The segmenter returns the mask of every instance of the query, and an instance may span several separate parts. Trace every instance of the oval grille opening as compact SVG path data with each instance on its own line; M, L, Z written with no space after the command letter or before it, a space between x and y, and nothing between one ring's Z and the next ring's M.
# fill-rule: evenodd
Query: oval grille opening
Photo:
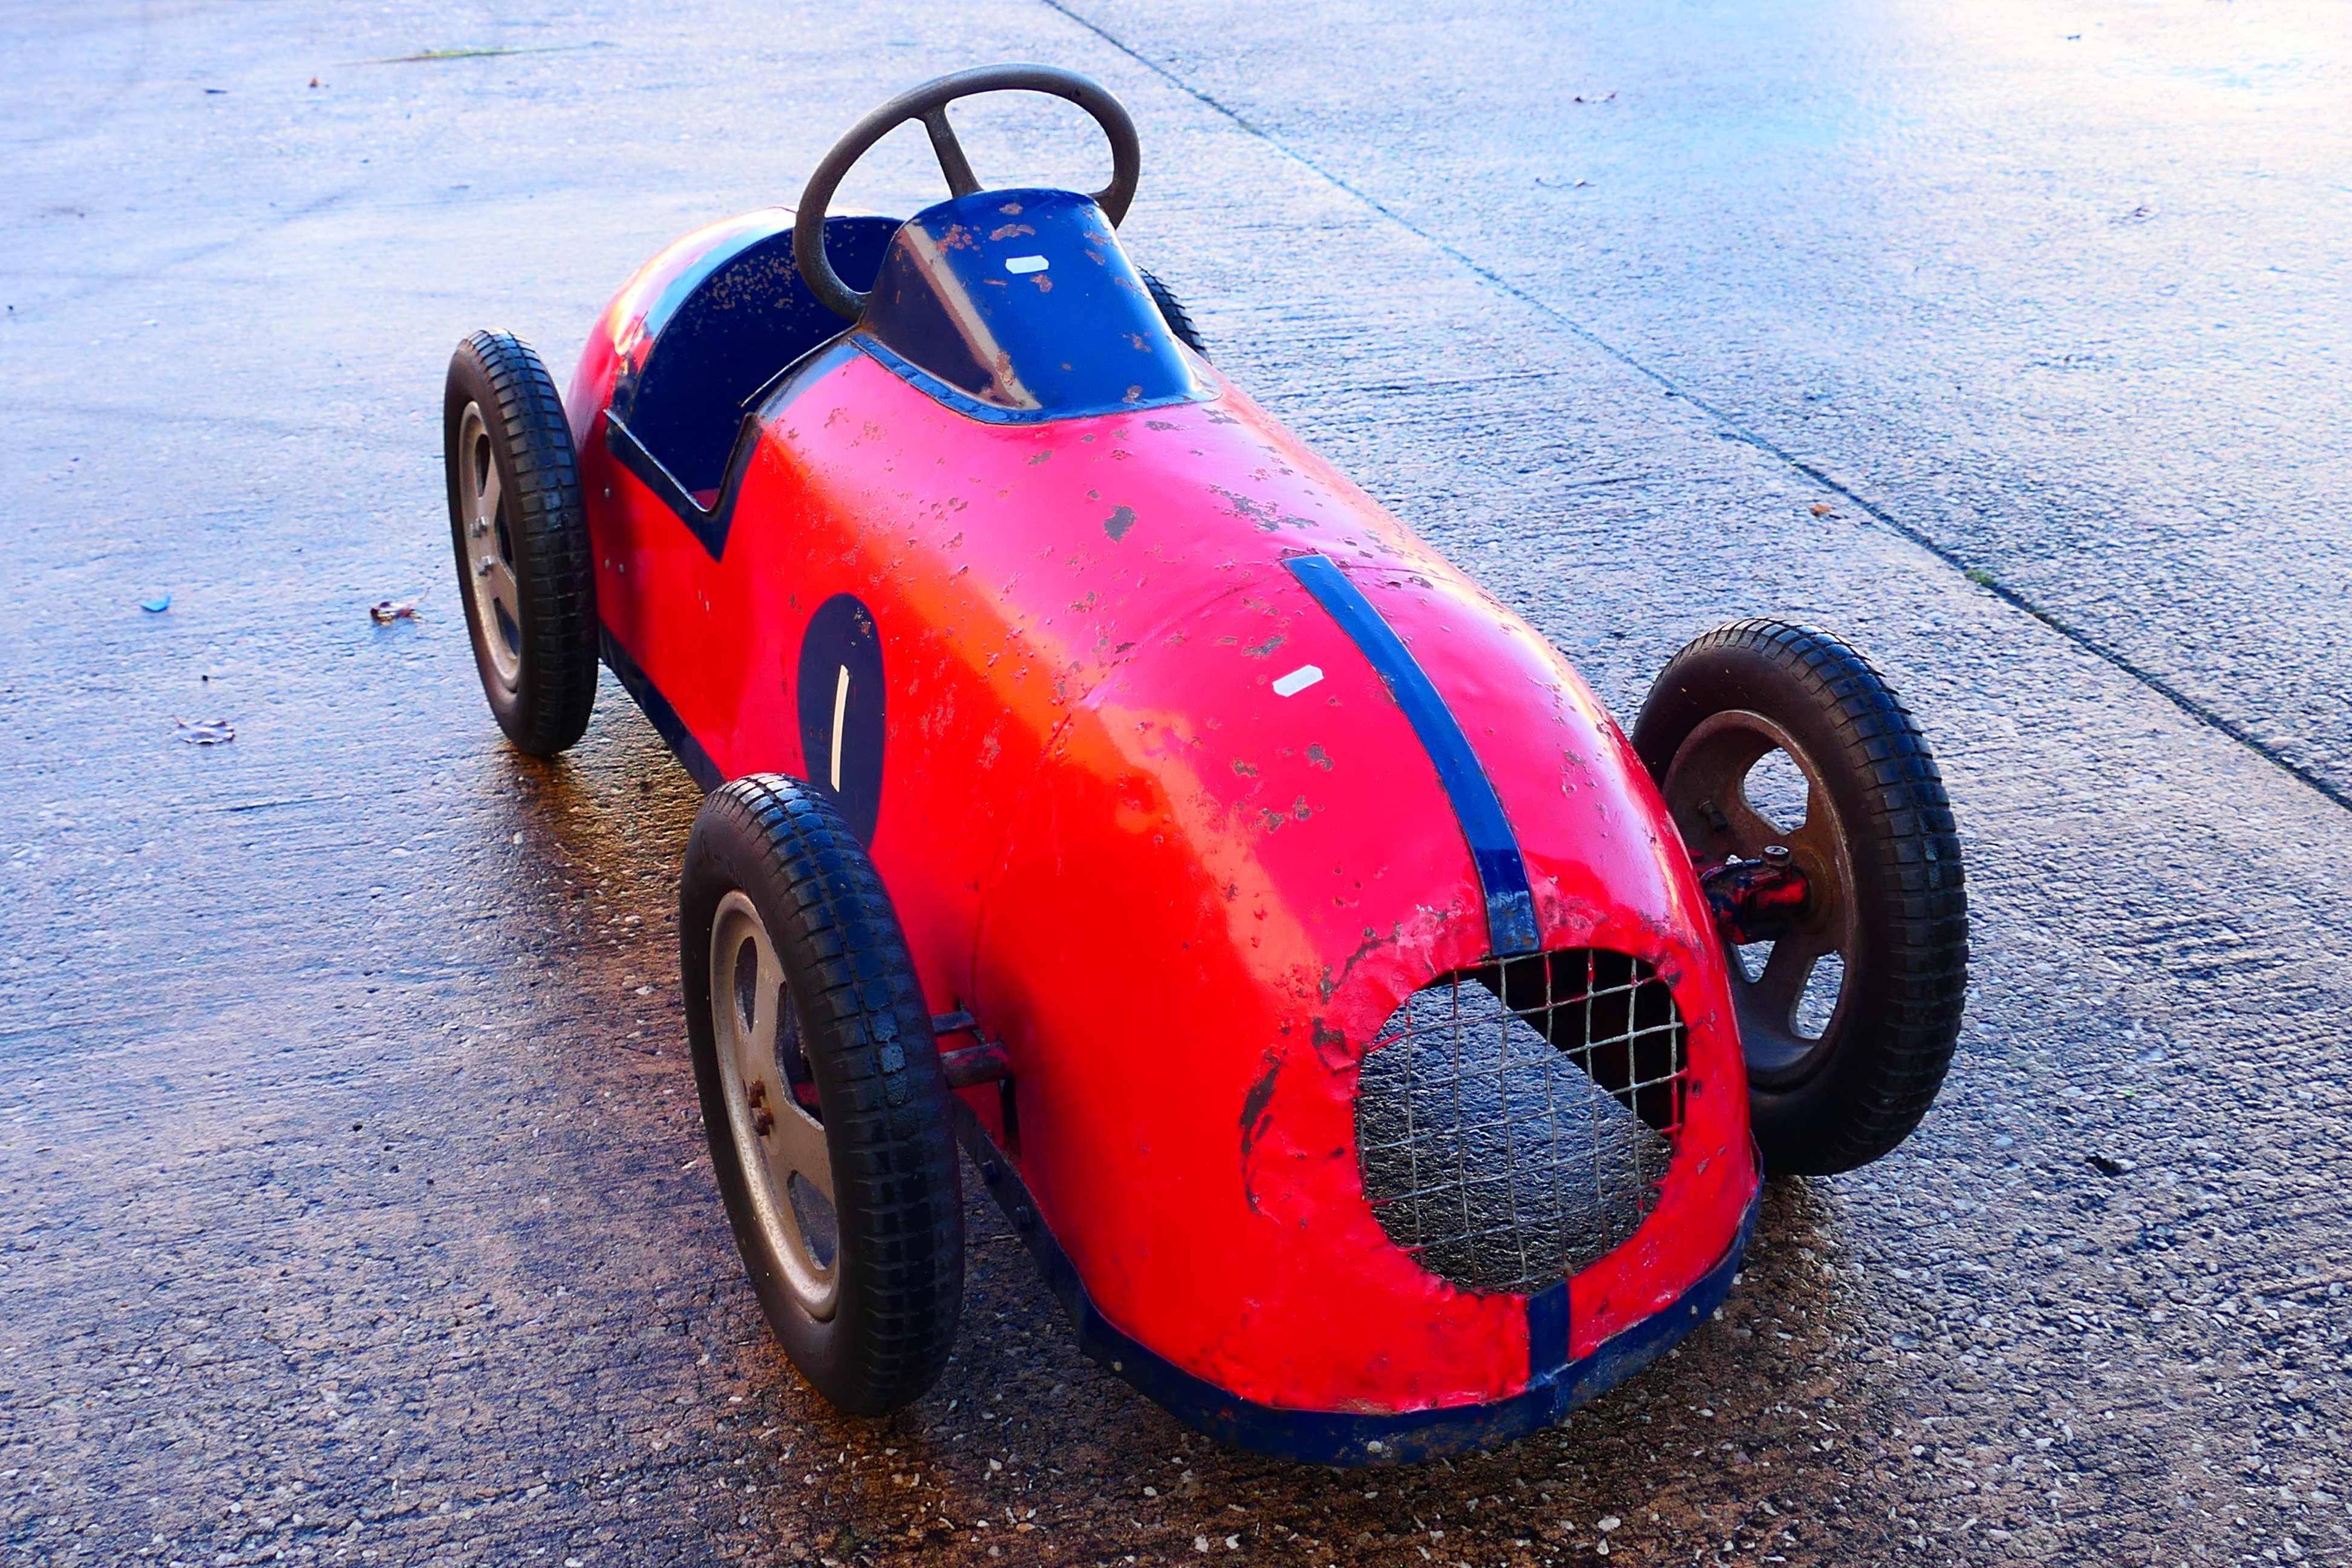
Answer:
M1360 1163L1365 1188L1385 1233L1433 1273L1472 1290L1534 1292L1598 1259L1630 1236L1654 1205L1681 1122L1686 1074L1685 1029L1668 986L1646 963L1607 950L1580 949L1516 958L1446 975L1409 997L1383 1027L1360 1067L1356 1113Z

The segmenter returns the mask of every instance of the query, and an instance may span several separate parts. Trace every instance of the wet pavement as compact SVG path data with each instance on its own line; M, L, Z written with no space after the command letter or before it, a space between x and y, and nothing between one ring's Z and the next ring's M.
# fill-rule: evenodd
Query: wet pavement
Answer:
M1086 5L1069 6L403 8L328 18L300 5L14 7L0 15L6 583L0 692L0 1561L480 1563L1244 1562L2244 1563L2352 1561L2352 1153L2347 1153L2352 530L2346 522L2346 23L2318 7L1844 7L1676 13ZM1221 364L1573 656L1622 714L1681 640L1746 612L1815 618L1874 652L1938 745L1970 858L1979 982L1954 1078L1919 1135L1867 1173L1775 1185L1733 1302L1669 1360L1550 1433L1468 1461L1346 1475L1218 1451L1085 1362L1017 1247L979 1205L961 1353L930 1396L880 1425L833 1416L770 1349L709 1181L677 1010L670 900L696 791L609 680L587 742L555 765L509 753L477 690L441 520L437 403L448 348L482 324L530 336L563 374L594 312L636 262L696 222L790 196L835 132L871 101L938 70L1025 57L1097 73L1135 110L1148 157L1130 245L1188 297ZM974 111L980 166L1099 179L1074 117ZM850 198L897 211L934 193L919 143L887 154ZM234 742L185 744L173 720L227 720ZM374 626L369 603L423 595L418 618Z

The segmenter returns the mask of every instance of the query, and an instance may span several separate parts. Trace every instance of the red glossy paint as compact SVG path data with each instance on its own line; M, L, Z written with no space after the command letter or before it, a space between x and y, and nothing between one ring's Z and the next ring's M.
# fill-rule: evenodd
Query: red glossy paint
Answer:
M968 1009L1011 1053L1019 1137L1008 1141L992 1089L966 1093L1007 1149L1102 1312L1150 1350L1241 1397L1290 1409L1387 1413L1497 1400L1528 1382L1525 1299L1459 1291L1386 1239L1361 1190L1353 1144L1354 1074L1378 1028L1413 989L1483 957L1487 941L1480 887L1436 769L1365 658L1280 563L1304 552L1338 561L1415 653L1479 753L1523 846L1547 947L1610 946L1646 959L1669 979L1689 1026L1689 1111L1656 1212L1631 1240L1570 1281L1571 1352L1580 1355L1672 1302L1724 1255L1758 1186L1724 960L1686 857L1643 771L1590 690L1551 647L1214 374L1215 399L1190 406L1038 426L982 424L944 408L862 353L847 357L770 416L719 561L605 450L602 410L651 305L730 225L668 250L619 296L584 353L571 395L606 625L723 773L807 772L792 686L803 626L828 595L855 593L877 618L887 684L887 745L874 858L893 896L934 1012ZM1323 679L1286 698L1273 681L1310 663Z

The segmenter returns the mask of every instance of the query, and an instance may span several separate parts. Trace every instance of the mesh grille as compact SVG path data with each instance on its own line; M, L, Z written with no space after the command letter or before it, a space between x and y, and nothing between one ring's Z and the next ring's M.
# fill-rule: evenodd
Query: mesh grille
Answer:
M1581 949L1512 959L1447 975L1409 997L1376 1038L1360 1068L1356 1128L1363 1184L1385 1233L1433 1273L1473 1290L1533 1292L1582 1268L1626 1239L1654 1207L1682 1120L1686 1068L1685 1030L1669 989L1650 966L1623 953Z

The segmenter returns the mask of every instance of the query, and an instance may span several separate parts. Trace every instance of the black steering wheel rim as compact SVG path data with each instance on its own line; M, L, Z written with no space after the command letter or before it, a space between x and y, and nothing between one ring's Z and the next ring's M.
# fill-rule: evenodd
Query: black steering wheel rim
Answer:
M1079 73L1043 64L1010 64L971 68L938 78L895 97L856 123L822 158L802 195L794 224L793 252L797 268L818 301L852 321L861 316L867 296L844 283L826 258L823 240L825 216L841 180L871 146L899 125L914 120L924 124L953 195L960 197L982 189L946 117L946 106L959 99L988 92L1015 90L1042 92L1073 102L1091 115L1110 142L1114 168L1110 184L1092 196L1115 227L1123 220L1135 194L1139 170L1139 142L1131 118L1107 89Z

